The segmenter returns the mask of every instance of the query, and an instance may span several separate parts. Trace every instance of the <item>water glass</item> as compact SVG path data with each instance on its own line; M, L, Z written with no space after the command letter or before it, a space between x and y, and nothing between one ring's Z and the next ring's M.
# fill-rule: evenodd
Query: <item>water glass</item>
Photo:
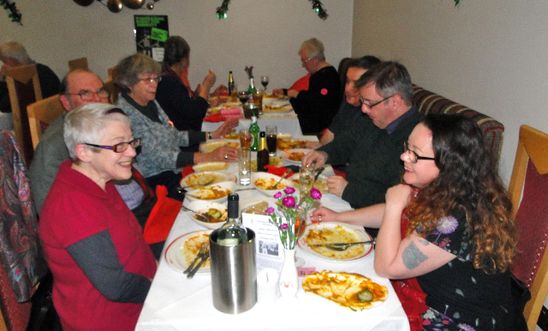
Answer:
M243 186L250 185L251 181L251 151L247 148L241 148L239 151L238 171L239 179L239 184Z
M315 171L314 167L308 166L302 166L299 171L299 187L300 195L308 195L314 183Z
M277 126L271 125L273 126L266 126L266 136L267 148L269 152L269 156L274 156L276 155L277 145Z

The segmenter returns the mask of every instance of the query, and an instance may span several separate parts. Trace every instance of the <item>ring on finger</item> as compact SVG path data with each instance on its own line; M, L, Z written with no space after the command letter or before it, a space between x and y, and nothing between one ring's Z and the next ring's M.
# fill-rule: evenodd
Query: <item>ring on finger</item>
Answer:
M224 157L225 160L229 159L228 158L228 154L225 154Z

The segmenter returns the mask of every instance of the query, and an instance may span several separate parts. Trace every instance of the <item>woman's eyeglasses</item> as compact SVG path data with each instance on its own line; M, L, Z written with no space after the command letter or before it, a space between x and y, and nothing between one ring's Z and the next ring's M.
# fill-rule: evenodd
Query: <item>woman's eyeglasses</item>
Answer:
M411 163L417 163L419 159L420 160L435 160L435 158L433 157L427 157L418 155L416 152L410 149L409 150L409 145L407 141L404 141L404 153L406 153Z
M153 83L157 83L161 82L162 78L162 76L150 76L152 77L140 78L137 80L141 81L145 81L143 82L151 84Z
M128 142L123 142L113 145L100 145L88 143L82 143L85 145L93 147L102 149L111 150L116 153L120 153L125 152L128 148L130 146L134 149L138 148L141 144L141 140L140 138L136 138Z

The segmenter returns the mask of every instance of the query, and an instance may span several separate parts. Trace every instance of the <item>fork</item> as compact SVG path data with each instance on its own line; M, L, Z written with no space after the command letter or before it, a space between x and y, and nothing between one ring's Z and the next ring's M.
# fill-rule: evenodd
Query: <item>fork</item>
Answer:
M199 253L199 258L198 262L187 274L187 278L193 278L193 277L204 263L206 262L209 257L209 250L206 248L204 252ZM203 245L202 248L204 247Z
M183 272L185 274L189 274L195 268L205 252L208 256L209 254L207 247L204 245L202 245L198 253L190 264Z
M339 251L343 251L354 245L373 244L375 243L375 240L370 240L366 241L357 242L343 243L342 242L336 243L316 244L311 245L309 246L318 247L322 246L332 250Z

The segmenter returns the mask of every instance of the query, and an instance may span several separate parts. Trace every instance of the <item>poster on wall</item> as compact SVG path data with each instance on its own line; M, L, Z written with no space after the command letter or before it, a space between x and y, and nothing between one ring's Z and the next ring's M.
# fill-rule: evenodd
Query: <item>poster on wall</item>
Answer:
M161 62L163 59L163 48L165 43L169 36L168 19L167 15L134 15L134 21L135 27L134 31L137 51L152 57L156 61Z

